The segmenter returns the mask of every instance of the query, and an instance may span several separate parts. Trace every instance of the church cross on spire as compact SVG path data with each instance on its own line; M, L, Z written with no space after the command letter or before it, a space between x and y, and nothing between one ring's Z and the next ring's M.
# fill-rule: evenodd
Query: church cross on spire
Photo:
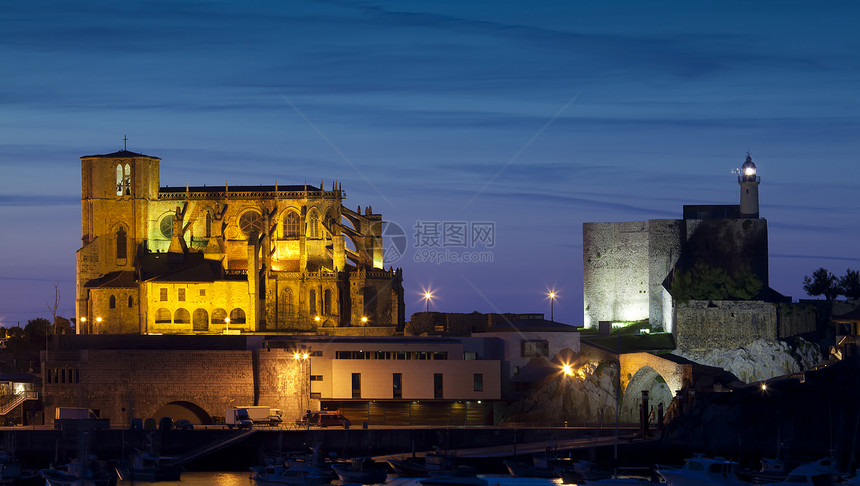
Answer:
M124 134L123 140L124 144L123 150L126 151L127 149L127 136Z

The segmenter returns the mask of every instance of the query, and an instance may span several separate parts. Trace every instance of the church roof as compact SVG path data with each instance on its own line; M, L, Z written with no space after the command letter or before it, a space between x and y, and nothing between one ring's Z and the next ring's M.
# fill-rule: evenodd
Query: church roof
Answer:
M260 185L256 186L238 185L226 185L227 189L232 193L247 192L274 192L277 186L271 185ZM187 192L208 193L206 192L217 193L225 191L225 185L218 185L216 186L191 186L187 188ZM282 185L278 184L277 191L303 191L306 189L309 191L319 191L319 188L309 185ZM165 186L159 188L159 193L182 193L186 192L186 186Z
M84 285L88 288L135 288L137 284L134 271L116 271L103 275L102 277L90 280Z
M161 158L149 156L144 154L136 153L126 150L123 150L108 154L104 154L86 155L80 158L114 158L137 157L145 157L152 158L161 160L159 159Z

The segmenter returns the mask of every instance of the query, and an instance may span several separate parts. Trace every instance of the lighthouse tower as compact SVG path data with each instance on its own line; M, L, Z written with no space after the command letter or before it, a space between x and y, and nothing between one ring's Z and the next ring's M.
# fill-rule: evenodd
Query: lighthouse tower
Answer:
M760 178L757 174L756 166L753 162L749 153L748 153L745 161L740 170L738 180L740 187L740 218L759 218L759 208L758 187L760 183Z

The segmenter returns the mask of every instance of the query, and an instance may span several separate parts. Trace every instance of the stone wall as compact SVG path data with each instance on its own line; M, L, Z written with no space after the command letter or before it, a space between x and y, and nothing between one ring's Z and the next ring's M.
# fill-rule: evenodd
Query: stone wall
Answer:
M103 350L92 349L69 352L49 352L47 370L62 370L63 374L45 384L46 402L46 416L53 419L55 407L85 407L99 410L101 416L117 424L130 417L153 417L160 408L172 402L187 402L199 407L211 416L222 416L227 407L254 403L254 374L251 350L133 350L129 349ZM122 408L128 409L124 418Z
M784 338L816 331L817 327L816 322L816 313L815 308L800 304L793 304L783 303L778 306L777 320L778 328L778 338Z
M311 369L307 361L294 359L292 349L261 349L254 352L255 368L258 370L256 388L257 401L253 403L283 410L285 422L299 417L308 409L317 410L314 406L310 405L310 377Z
M439 333L458 336L469 336L473 332L483 332L494 326L509 322L513 322L519 319L519 314L501 314L467 313L418 312L412 315L404 330L404 335L421 335ZM436 331L437 325L442 331Z
M686 304L677 304L675 311L676 324L674 333L677 348L683 351L719 348L733 348L747 345L758 339L774 340L778 337L777 328L777 314L776 305L759 301L691 301Z
M649 318L649 249L649 222L624 222L622 223L583 223L583 254L584 324L586 328L596 328L599 320L632 321Z

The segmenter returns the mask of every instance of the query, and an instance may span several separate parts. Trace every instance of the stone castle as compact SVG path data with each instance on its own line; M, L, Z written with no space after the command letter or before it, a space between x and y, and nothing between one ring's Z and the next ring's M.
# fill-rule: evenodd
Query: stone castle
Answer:
M353 211L343 206L344 193L336 181L329 190L308 185L238 186L160 186L160 158L123 150L112 154L82 156L82 246L77 253L76 321L79 334L218 334L229 332L315 332L320 329L355 326L402 327L405 319L401 270L383 269L383 218L369 207Z

